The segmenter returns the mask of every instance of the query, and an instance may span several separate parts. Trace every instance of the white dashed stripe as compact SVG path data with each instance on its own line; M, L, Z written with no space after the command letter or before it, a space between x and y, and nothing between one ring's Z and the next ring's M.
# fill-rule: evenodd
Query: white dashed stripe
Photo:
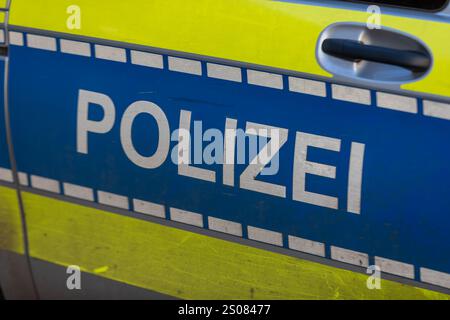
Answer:
M175 208L170 208L170 218L171 220L196 226L201 227L203 227L203 216L200 214L188 211Z
M303 79L301 78L289 77L289 90L293 92L295 92L307 94L322 97L326 97L326 85L324 82L312 80Z
M165 209L164 205L162 205L137 199L133 199L133 207L134 211L140 213L157 217L164 218L165 218Z
M89 43L76 41L61 39L60 42L61 52L71 54L89 57L91 56L91 48Z
M0 168L0 180L13 183L12 182L14 181L13 177L12 170L5 168Z
M18 176L20 185L24 186L28 186L29 184L28 175L26 173L22 172L18 172Z
M265 72L253 70L248 69L250 70L247 70L247 80L249 84L278 89L283 89L283 79L282 75Z
M85 187L69 183L63 183L64 194L67 196L90 201L94 201L94 193L92 189L90 188Z
M122 48L107 46L95 44L95 56L100 59L108 60L113 61L125 63L127 61L126 56L126 50Z
M129 208L128 198L124 196L111 193L103 191L97 191L98 199L99 203L119 208L126 209L128 210Z
M315 255L325 257L325 246L323 243L309 240L288 235L288 239L289 243L289 248L298 251L304 252L306 253Z
M334 84L332 84L332 95L333 99L361 104L367 105L371 105L371 95L370 90L363 89L352 87Z
M421 281L424 282L435 285L450 289L450 274L440 272L425 268L420 268L420 273Z
M163 57L162 55L139 51L131 50L131 60L132 64L149 67L163 69Z
M404 263L397 261L385 258L379 257L375 257L375 265L379 266L382 272L388 273L408 278L413 279L414 279L414 266L410 264Z
M368 256L367 254L342 248L333 246L331 246L331 258L334 260L355 265L366 267L368 267Z
M239 223L221 219L213 217L209 216L211 217L208 217L208 221L209 229L237 236L242 237L242 225Z
M55 193L60 193L60 186L58 181L56 180L43 177L34 175L31 175L31 183L32 187L38 189Z
M3 29L0 29L0 42L3 43L5 42L5 33Z
M248 238L254 240L271 244L279 246L283 245L282 235L281 233L268 230L255 227L249 225L247 229L248 233Z
M211 63L207 63L207 71L208 77L225 80L230 81L238 82L242 82L242 76L241 69L237 67L234 67L217 64Z
M56 39L52 37L43 36L31 34L27 34L27 43L28 47L52 51L56 51Z
M187 59L175 57L168 57L169 66L169 70L179 72L191 74L196 75L202 75L202 71L201 62L194 60Z
M23 46L24 44L24 42L23 33L19 32L10 31L9 34L9 40L11 45L19 46Z
M375 257L375 264L379 266L382 272L388 273L411 279L414 279L414 266L410 264L405 263L380 257ZM368 255L364 253L338 247L331 246L331 258L334 260L365 267L368 267ZM288 236L289 244L290 249L324 257L325 255L325 246L323 243L292 236ZM283 239L281 233L255 227L248 225L248 239L271 244L279 246L283 246ZM420 268L420 281L450 289L450 274L445 273L425 268ZM242 224L213 217L208 217L209 229L238 236L242 236ZM170 208L170 216L171 220L196 226L203 227L203 216L200 214L175 208ZM133 199L134 211L163 218L165 217L165 209L163 205L136 199ZM103 191L97 191L99 203L129 210L127 197ZM59 181L34 175L31 175L31 184L33 188L58 193L60 193ZM93 201L93 190L82 186L64 183L64 195ZM28 175L23 172L19 172L19 179L22 185L28 185ZM12 181L12 174L10 169L0 168L0 181L6 172L9 180L9 173Z
M409 97L381 92L376 92L377 102L377 106L383 108L399 111L411 113L417 113L418 111L417 99Z
M450 104L442 103L431 101L424 101L423 104L423 114L426 116L438 118L446 120L450 120Z

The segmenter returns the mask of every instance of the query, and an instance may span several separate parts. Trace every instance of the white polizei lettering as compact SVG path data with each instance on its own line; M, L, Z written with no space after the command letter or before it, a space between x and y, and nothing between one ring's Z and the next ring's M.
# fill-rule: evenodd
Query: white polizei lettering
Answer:
M128 158L135 164L140 167L148 169L153 169L159 167L166 159L169 151L170 143L170 130L168 121L164 113L159 106L151 102L145 101L138 101L131 104L126 110L121 121L120 136L122 147ZM156 150L152 156L143 156L137 152L133 145L132 138L132 126L135 119L139 114L148 114L154 118L158 127L158 145Z
M240 186L241 188L285 198L286 196L286 187L284 186L257 180L256 178L275 155L277 155L282 146L286 143L288 135L288 130L286 129L278 128L255 123L247 122L246 127L246 134L264 136L262 137L271 138L268 143L264 146L256 157L252 159L248 167L243 172L240 177Z
M235 158L236 136L237 120L229 118L226 119L225 128L224 155L223 168L223 185L234 186L234 168Z
M105 134L111 130L115 121L115 107L111 99L107 95L95 92L80 89L78 97L77 120L77 152L87 154L88 152L88 134L89 132L101 134ZM95 104L103 109L104 117L99 121L89 120L89 104Z
M179 137L179 141L182 142L178 144L178 149L179 155L182 159L182 161L178 161L178 175L186 176L198 179L212 182L216 182L216 172L198 167L190 166L190 135L191 111L181 110L180 114Z
M307 161L307 151L309 146L339 152L341 144L341 140L333 138L299 132L297 131L296 136L293 175L293 200L299 201L315 205L334 209L338 209L338 198L321 194L306 191L306 174L311 174L334 179L336 178L336 167L313 162Z
M351 213L360 214L361 210L361 197L362 179L363 167L365 148L365 144L357 143L352 141L350 157L349 173L348 184L347 211Z

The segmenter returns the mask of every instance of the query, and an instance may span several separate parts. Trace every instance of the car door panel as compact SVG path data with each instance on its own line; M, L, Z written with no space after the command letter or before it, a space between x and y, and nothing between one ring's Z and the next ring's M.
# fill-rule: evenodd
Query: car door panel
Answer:
M66 2L42 1L25 14L23 1L14 2L10 28L23 39L22 45L11 45L10 78L11 125L18 170L26 174L30 182L22 191L27 218L31 257L61 265L79 264L86 272L179 298L332 298L338 286L348 298L445 297L422 288L447 292L450 271L448 229L449 155L443 141L449 133L448 91L449 46L443 39L448 32L448 23L390 16L383 19L386 26L406 31L423 40L434 54L434 68L426 78L403 86L371 87L329 77L316 61L315 44L320 34L328 25L346 19L364 23L367 13L276 1L203 1L194 5L174 0L169 4L136 1L131 10L122 10L101 1L91 4L80 2L83 26L79 31L66 30ZM223 133L229 124L244 133L252 128L279 129L284 137L278 156L273 159L274 172L264 176L247 171L254 154L245 148L246 161L232 165L196 163L187 168L176 164L181 128L191 133L190 151L192 158L201 157L212 137L198 148L198 132L216 128ZM367 290L364 275L344 269L363 271L371 264L381 265L390 275L383 290ZM93 11L106 13L94 21L89 16ZM94 122L101 123L96 130L82 131ZM310 271L307 276L300 274L303 267ZM156 152L162 159L150 159ZM308 35L300 38L300 29Z

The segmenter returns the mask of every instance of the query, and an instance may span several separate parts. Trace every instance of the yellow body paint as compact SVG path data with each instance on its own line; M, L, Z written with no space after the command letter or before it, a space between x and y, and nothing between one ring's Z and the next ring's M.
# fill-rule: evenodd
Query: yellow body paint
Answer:
M366 285L367 275L357 273L247 246L133 218L119 215L30 193L23 193L24 202L29 230L30 252L33 257L63 265L78 265L83 270L104 277L173 296L188 299L449 299L447 295L382 279L380 290L369 290Z
M355 22L366 23L369 14L364 12L276 1L258 0L198 0L194 1L176 0L155 0L151 1L141 0L123 1L115 0L33 0L16 0L12 2L10 25L20 26L92 37L179 51L184 52L302 72L313 75L331 77L316 61L315 51L317 39L322 31L331 24L339 22ZM450 97L450 41L450 24L404 17L382 15L382 25L402 31L417 37L429 46L434 56L434 67L426 78L402 87L407 90ZM66 9L75 3L80 9L81 29L69 29L66 22L70 17Z

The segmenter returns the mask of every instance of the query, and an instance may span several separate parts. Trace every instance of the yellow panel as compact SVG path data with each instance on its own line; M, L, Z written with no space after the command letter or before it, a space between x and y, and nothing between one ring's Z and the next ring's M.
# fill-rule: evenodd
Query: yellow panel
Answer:
M23 239L22 226L16 190L11 188L0 186L0 250L7 250L23 254L24 252Z
M25 192L23 195L29 230L30 248L31 256L62 265L79 265L82 270L104 277L178 297L192 299L449 299L447 295L383 280L381 290L369 290L366 286L366 275L319 264L194 233L49 198Z
M369 14L362 12L266 0L197 0L193 1L179 0L136 0L128 1L98 0L94 1L88 0L14 0L12 3L10 24L94 37L181 51L297 71L323 76L331 76L316 62L315 47L319 35L327 26L337 22L366 22ZM395 28L416 36L424 41L431 49L434 55L435 63L432 71L426 78L415 83L404 85L404 89L446 96L450 96L450 41L450 24L399 17L382 15L382 24L387 27ZM67 22L70 17L66 9L74 3L80 8L80 29L68 29Z

